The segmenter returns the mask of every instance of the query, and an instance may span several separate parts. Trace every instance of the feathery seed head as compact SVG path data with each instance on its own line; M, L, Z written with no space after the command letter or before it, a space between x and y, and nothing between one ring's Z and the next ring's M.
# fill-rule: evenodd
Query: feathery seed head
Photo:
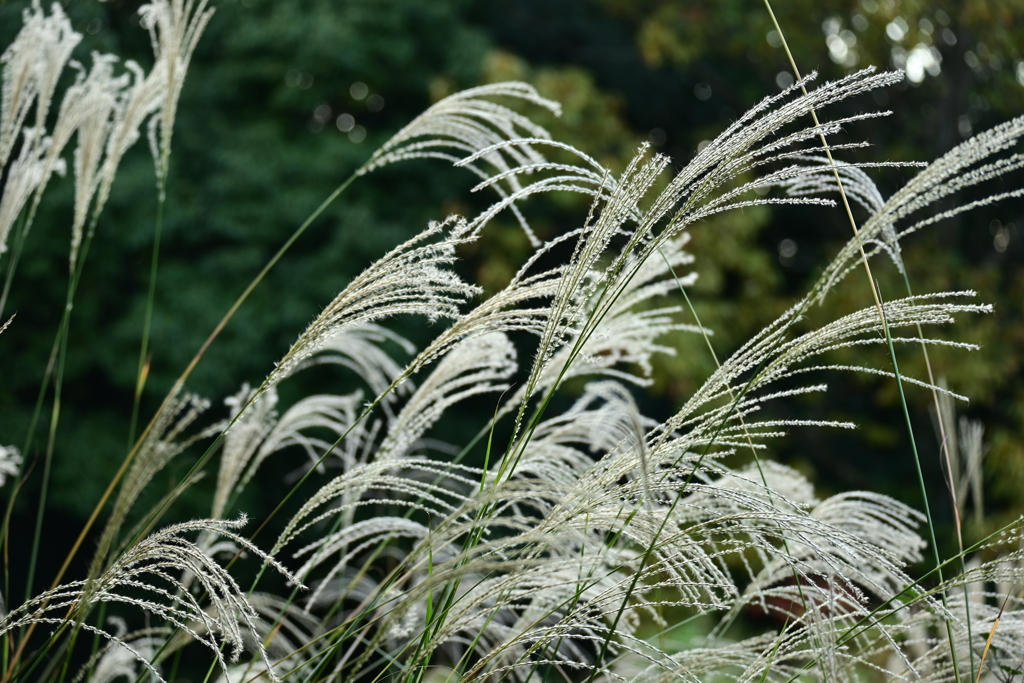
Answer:
M82 36L73 30L70 21L58 3L52 4L50 17L44 14L38 0L33 0L30 8L23 11L23 28L0 57L3 68L2 100L0 104L0 168L5 167L17 140L18 134L32 104L36 103L36 120L34 128L41 131L45 123L53 93L60 75Z
M4 485L8 477L14 478L19 475L21 467L23 461L18 449L13 446L0 446L0 486Z
M448 268L455 261L455 250L458 245L471 241L465 221L455 216L442 223L433 223L423 232L390 252L353 280L319 315L278 363L264 384L264 389L271 387L290 374L316 352L320 351L329 337L350 328L406 313L422 315L432 322L440 318L459 319L459 304L483 291L477 287L464 282Z
M214 9L207 9L208 0L156 0L139 8L140 24L149 31L156 64L153 72L162 82L161 114L150 126L150 143L156 165L158 185L163 194L175 114L191 57L202 34L214 13ZM161 138L157 142L155 129L159 126Z

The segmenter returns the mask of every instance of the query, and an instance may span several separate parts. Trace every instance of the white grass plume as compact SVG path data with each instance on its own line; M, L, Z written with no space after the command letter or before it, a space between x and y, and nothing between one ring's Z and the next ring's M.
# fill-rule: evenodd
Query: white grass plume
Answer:
M436 337L402 372L402 376L409 376L450 351L453 346L471 337L498 332L505 333L525 332L540 336L548 324L551 313L550 307L542 302L555 296L565 270L564 266L546 267L545 262L552 252L565 241L578 235L578 231L573 231L540 246L504 288L478 304L463 315L450 327Z
M322 341L317 352L297 367L296 371L324 364L335 364L350 369L365 383L373 395L382 396L381 404L389 417L393 417L393 405L401 396L406 395L415 389L413 382L407 378L389 392L389 388L403 373L403 367L382 347L390 342L410 356L416 352L415 346L399 335L379 325L367 323L337 331Z
M524 83L510 82L475 87L446 97L428 109L392 137L356 172L361 175L397 161L420 158L439 158L464 166L483 179L494 179L488 184L502 197L501 208L510 205L533 246L540 245L525 219L509 198L522 191L515 169L545 168L547 160L537 148L537 143L552 144L548 132L525 116L508 107L491 101L493 97L507 97L537 105L557 114L561 111L558 103L539 96L532 86ZM474 230L498 211L494 210L471 223ZM483 161L492 169L490 173L477 165L476 161Z
M947 474L956 493L955 504L961 519L967 517L967 498L970 494L975 522L980 525L984 515L983 461L988 447L983 443L985 428L982 422L961 416L957 421L953 396L949 393L940 393L937 402L939 415L932 415L943 424L942 433L948 436L944 445L949 457L949 467L951 471ZM947 383L941 377L938 383L940 387L945 388Z
M192 55L205 28L213 15L214 9L207 9L208 0L156 0L139 8L140 24L149 31L156 63L153 71L162 81L161 115L153 121L158 122L161 137L157 143L155 130L151 125L151 145L156 166L157 181L162 196L165 191L165 177L169 158L174 121L181 91Z
M212 435L218 429L218 425L187 437L183 434L208 406L209 402L193 394L185 394L165 403L163 409L156 417L153 425L140 445L125 476L100 540L90 573L93 577L99 572L116 535L119 531L135 503L149 482L178 455L195 442Z
M243 650L245 631L255 635L258 614L230 574L207 555L199 546L182 536L192 532L216 532L264 560L291 580L297 581L286 569L234 531L246 523L243 518L237 521L199 520L173 525L150 535L131 546L102 574L94 580L67 583L40 595L10 612L0 623L0 634L34 623L68 625L66 613L70 608L83 614L93 605L104 602L131 606L168 623L207 647L215 656L223 669L228 668L222 650L226 646L233 661ZM210 605L206 606L175 575L193 575ZM82 622L80 627L114 642L118 639L115 635ZM140 655L139 660L158 680L163 680L150 662Z
M153 70L147 75L137 63L130 60L124 63L132 77L132 82L122 93L114 113L110 132L108 136L94 211L95 215L101 212L108 199L118 166L125 153L137 142L141 126L158 109L162 106L167 96L165 79L161 71L161 62L157 63Z
M7 239L18 217L30 198L42 189L52 172L63 172L64 167L61 163L47 164L46 157L51 142L49 138L39 139L43 131L33 128L26 128L23 132L23 142L19 154L10 165L8 176L0 202L0 255L7 251Z
M139 664L143 661L156 668L157 664L154 660L164 646L172 632L169 628L149 628L129 633L124 620L119 617L112 617L107 620L117 627L117 633L112 634L113 638L92 657L79 671L71 683L80 683L91 670L89 683L111 683L120 677L132 680L143 675L144 666Z
M637 215L639 202L645 196L668 163L667 157L657 156L645 162L643 148L623 174L622 179L592 226L586 226L586 231L580 234L574 253L560 281L540 343L526 391L527 395L532 394L555 352L582 322L592 295L601 279L595 272L597 262L604 254L612 238L619 233L624 223Z
M856 344L885 343L881 336L882 324L876 308L871 307L843 317L820 328L788 339L788 324L795 314L792 309L748 342L730 357L688 401L681 411L666 423L660 441L668 440L668 434L690 424L695 443L714 438L721 428L721 419L735 420L742 412L756 407L758 391L775 381L798 374L831 367L824 365L802 365L807 361L825 352ZM984 313L992 311L988 305L954 303L948 300L958 294L949 293L928 297L911 297L886 303L883 308L890 329L952 322L955 313ZM725 407L713 408L698 416L699 408L733 395L744 397L736 403L730 399ZM903 380L930 386L910 377ZM972 296L974 292L962 292L959 296Z
M545 390L572 377L598 375L613 377L641 386L649 386L652 375L652 359L658 354L675 355L675 348L665 343L665 339L678 332L702 332L697 326L679 322L682 306L662 304L663 297L681 286L690 286L696 281L697 273L688 273L678 279L672 274L675 270L693 263L694 257L683 249L690 237L686 232L664 244L658 256L650 258L637 268L633 276L620 287L616 298L603 302L592 299L584 303L578 316L599 318L595 323L578 331L568 330L565 339L537 377L534 391Z
M640 150L601 208L600 214L579 238L577 249L560 283L525 393L532 396L555 351L575 336L570 358L580 354L580 346L594 333L594 321L601 321L641 267L686 227L722 211L757 204L806 202L822 203L827 200L771 198L747 199L743 197L766 184L780 184L803 175L808 169L800 164L787 166L756 181L736 182L742 175L767 164L787 160L794 155L791 147L838 129L841 124L860 117L798 130L780 137L778 132L810 111L900 79L902 75L864 70L801 96L793 97L794 89L769 98L743 116L686 166L645 209L640 204L668 162L657 155L646 161L646 149ZM623 236L627 243L611 253L612 263L601 272L594 272L599 258L606 255L615 236ZM584 309L600 286L601 303L591 311ZM573 331L584 318L589 322L577 332ZM655 227L664 224L656 235Z
M442 318L456 319L460 317L459 304L480 292L479 288L465 283L447 267L455 260L455 248L468 240L464 221L453 218L443 223L431 223L428 229L390 252L353 280L317 317L278 363L264 384L264 388L273 386L323 347L325 340L344 330L397 315L411 313L425 316L430 322Z
M982 198L918 218L906 225L901 225L908 217L920 213L936 202L960 190L982 184L1024 167L1024 153L1004 154L1017 146L1024 135L1024 117L1018 117L968 139L929 165L877 209L861 228L859 241L850 241L826 269L812 293L814 300L821 303L828 291L856 266L860 256L860 245L864 244L869 257L885 246L891 247L894 242L893 233L885 234L896 225L895 238L900 239L927 226L969 210L1024 194L1024 190L1014 189L996 192ZM872 242L883 246L871 246Z
M46 135L45 126L57 82L81 36L72 29L70 21L58 3L53 4L50 17L45 15L37 0L33 0L31 7L23 11L23 26L14 41L0 57L3 69L2 101L0 105L0 169L6 168L18 139L22 137L22 146L18 156L7 170L7 179L0 205L0 255L7 250L6 242L12 226L31 196L39 197L53 172L64 174L64 163L56 158L64 144L54 145L52 139ZM35 124L22 127L33 103L36 109Z
M0 446L0 486L4 485L8 478L16 478L20 473L23 460L17 448L13 446Z
M73 50L81 40L82 35L74 31L68 18L59 4L54 2L49 18L43 13L38 0L33 0L30 8L23 11L23 28L0 57L3 68L2 102L0 106L0 168L4 168L16 143L20 130L33 103L36 103L36 120L33 128L41 132L45 123L57 81Z
M790 196L832 195L838 191L834 174L838 173L842 180L843 189L848 198L872 214L881 210L885 201L875 183L863 169L869 167L900 167L921 166L921 163L894 162L852 165L823 157L813 156L801 156L796 159L822 164L820 171L811 171L779 184ZM893 262L901 273L905 272L898 237L892 224L881 224L880 237L867 240L864 244L872 244L886 251Z
M65 92L54 128L53 138L48 161L54 163L64 147L77 132L78 144L74 158L75 186L75 204L69 264L73 272L93 198L102 181L101 164L118 105L129 80L127 75L115 77L113 67L117 60L112 56L93 53L93 67L85 76L81 71L75 82Z
M400 458L406 454L430 426L434 424L448 408L465 399L487 393L501 392L508 387L507 381L517 368L515 348L503 332L494 332L465 340L451 350L438 364L435 370L418 387L394 422L389 427L387 436L377 452L377 459Z
M215 518L223 518L230 497L241 490L250 481L264 461L274 453L296 446L302 450L309 462L315 464L355 423L362 401L361 393L340 396L322 395L306 397L291 407L279 418L276 412L277 392L272 388L254 399L254 393L246 384L239 393L225 400L231 411L232 424L225 434L221 462L211 515ZM239 416L239 411L247 406L246 411ZM329 434L328 439L316 434Z

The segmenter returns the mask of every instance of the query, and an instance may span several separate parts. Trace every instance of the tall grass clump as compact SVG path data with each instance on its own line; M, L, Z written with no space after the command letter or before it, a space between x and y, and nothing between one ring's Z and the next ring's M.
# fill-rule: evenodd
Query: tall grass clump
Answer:
M932 378L901 374L898 357L937 345L972 347L938 337L935 328L992 311L971 291L912 293L881 292L870 272L879 255L902 267L899 240L957 213L1024 193L1004 188L968 204L950 203L958 191L1005 177L1023 165L1024 117L1009 121L960 144L885 199L870 179L870 168L897 164L840 161L857 143L829 144L827 138L883 111L829 119L831 105L901 81L903 74L866 69L824 84L812 72L742 115L680 169L643 145L620 175L551 136L522 111L560 109L524 83L487 84L444 98L393 136L292 235L226 314L151 417L124 427L134 435L128 454L63 563L43 570L54 584L34 587L51 461L72 455L55 451L73 300L120 160L146 129L155 161L158 207L164 205L176 104L192 53L212 13L204 0L154 0L140 11L155 52L152 71L99 54L88 69L70 58L80 39L58 5L26 9L23 30L2 56L0 249L5 301L48 181L70 169L75 179L66 304L27 435L0 434L0 480L8 494L5 545L13 506L26 476L42 478L31 556L5 556L5 571L29 577L25 599L4 590L0 626L3 681L580 681L1013 680L1024 668L1024 548L1018 523L944 558L937 552L933 518L886 496L860 490L821 498L804 475L767 457L772 442L794 429L850 429L847 422L764 417L795 396L824 393L829 372L859 372L890 376L901 391L933 391L947 443L956 442L952 391ZM324 307L258 386L224 387L223 409L187 391L186 380L246 298L329 203L380 167L423 157L468 169L497 200L479 215L439 219L368 267ZM688 302L700 254L687 251L689 236L715 215L753 205L846 206L853 233L804 296L729 356L720 357ZM478 239L507 210L524 229L533 252L503 288L487 297L456 265L461 247ZM702 335L718 368L672 414L646 415L641 398L679 334ZM582 193L591 207L575 225L545 243L529 228L527 198L552 191ZM979 500L980 431L964 423L958 450L946 445L954 501ZM290 459L297 475L278 485L274 513L249 525L237 501L272 459ZM817 328L801 321L860 269L866 269L874 298ZM291 398L299 376L326 365L343 367L362 384L356 392ZM439 428L471 400L488 408L472 439L438 447ZM138 510L148 486L188 448L202 453L153 507ZM174 502L204 476L214 481L205 519L176 520ZM147 347L159 250L154 248L135 404L147 374ZM420 349L387 325L399 316L421 319L431 336ZM834 350L872 346L880 352L875 366L839 365ZM4 317L0 333L18 335L18 318ZM74 81L58 94L60 75L70 69ZM46 443L35 443L36 423L45 425ZM911 428L907 457L920 457Z

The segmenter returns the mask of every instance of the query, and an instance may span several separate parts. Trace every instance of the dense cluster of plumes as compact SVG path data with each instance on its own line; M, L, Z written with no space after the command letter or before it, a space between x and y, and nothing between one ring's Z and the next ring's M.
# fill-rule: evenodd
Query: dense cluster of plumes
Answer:
M57 586L3 615L0 636L45 623L55 639L85 630L106 640L79 675L100 682L150 675L160 680L170 656L193 642L208 646L223 681L278 680L501 680L860 680L862 675L941 681L1019 670L1024 644L1024 605L1015 592L1024 579L1019 527L977 548L996 558L940 583L912 581L906 567L922 560L922 515L891 499L863 491L820 498L801 473L762 457L771 440L798 426L850 428L848 423L760 418L762 405L826 388L799 379L824 370L888 371L830 364L827 353L854 345L940 341L919 330L990 310L965 292L910 296L846 315L818 329L797 329L804 311L826 298L861 257L886 252L899 264L899 238L970 205L919 217L930 205L962 187L993 179L1022 165L1021 155L1002 156L1024 136L1024 118L1009 122L958 146L885 201L860 165L839 165L849 193L871 216L803 299L725 360L673 415L644 416L636 400L677 333L709 335L671 295L694 283L687 231L716 213L757 204L830 204L832 165L818 156L817 139L862 116L806 127L807 114L902 77L866 70L801 94L814 75L751 109L669 179L667 159L644 148L618 177L578 150L557 143L518 110L527 104L558 110L526 84L486 85L442 100L386 143L358 173L409 158L436 157L470 168L500 199L475 219L437 222L366 269L325 308L257 388L246 385L228 399L223 421L193 429L208 403L188 394L170 396L134 450L88 579ZM29 199L36 203L71 137L78 135L72 269L88 216L101 211L118 162L149 117L162 192L177 99L192 51L210 15L203 1L159 0L141 10L157 56L150 75L131 63L119 77L114 57L98 56L66 92L52 133L44 128L56 81L78 40L57 4L48 16L35 3L16 42L5 53L0 159L8 167L0 212L0 249ZM130 531L121 527L145 486L188 446L210 436L220 464L208 518L149 532L157 517ZM264 552L236 532L239 496L270 457L293 458L302 480L320 482ZM460 245L473 240L506 208L516 213L536 250L504 289L486 298L451 269ZM542 244L517 206L529 195L558 189L584 193L593 203L583 226ZM363 386L350 394L308 396L283 409L278 388L322 363L348 369ZM470 398L494 405L494 418L471 443L440 445L428 436L443 416ZM250 555L284 575L296 589L290 596L244 591L219 559ZM391 317L409 313L451 323L420 351L383 325ZM137 631L94 624L100 603L127 604L147 614L147 626ZM720 622L699 642L685 645L659 637L695 615L716 615ZM732 625L750 612L778 617L775 628L759 636L737 640ZM17 472L18 452L0 447L0 480ZM980 456L967 455L956 476L975 479ZM980 434L963 426L965 455L979 451ZM548 160L552 150L576 162ZM33 101L38 116L25 125Z
M35 0L30 9L24 11L24 28L3 54L3 98L0 107L0 169L6 166L21 137L20 153L11 163L0 204L0 255L7 250L8 236L27 201L33 200L26 226L21 229L21 240L29 227L46 186L53 173L64 173L65 165L60 156L75 135L79 143L74 153L75 205L69 266L74 270L86 225L102 213L121 158L138 141L140 128L149 120L158 181L162 184L170 151L171 132L179 95L191 55L213 11L205 8L207 1L163 0L142 6L140 12L153 40L156 62L148 74L132 60L123 64L128 73L116 74L117 56L93 53L89 71L70 57L81 39L58 3L54 4L48 17ZM59 77L68 64L77 71L76 82L65 90L52 131L47 131L48 119ZM34 104L36 114L32 125L22 125Z

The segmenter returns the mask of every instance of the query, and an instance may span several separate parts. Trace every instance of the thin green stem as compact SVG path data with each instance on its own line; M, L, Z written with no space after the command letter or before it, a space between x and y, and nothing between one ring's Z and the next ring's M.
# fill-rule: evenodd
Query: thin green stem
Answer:
M963 559L967 556L985 548L989 543L1015 527L1020 527L1021 520L1017 519L988 535L956 555L942 562L905 586L872 610L847 629L836 641L838 646L844 646L872 627L880 623L888 616L903 608L937 593L942 595L948 586L942 581L931 591L918 592L916 588L923 585L924 581L941 572L943 568ZM816 657L806 661L799 671L807 671L815 664L818 658ZM788 679L787 683L794 683L800 676L799 672ZM890 606L897 602L901 604L888 612ZM909 599L904 597L910 595Z
M963 555L963 539L955 476L949 456L949 436L946 431L932 367L922 328L919 323L916 328L929 382L940 436L940 454L944 459L948 478L948 482L954 516L957 545L961 558L960 573L966 573L966 559ZM964 584L963 589L966 624L969 644L968 649L970 660L972 680L976 678L975 654L973 647L973 625L971 621L969 591L968 586ZM905 265L902 273L908 296L914 296Z
M883 327L899 391L903 415L909 436L917 475L928 525L930 541L940 583L944 582L943 573L941 569L941 559L938 548L933 520L921 463L917 447L908 406L906 399L902 380L889 328L884 316L884 307L882 307ZM946 618L945 622L956 679L960 678L954 637L950 620ZM945 592L941 592L941 596L944 607L946 605ZM874 287L879 290L877 282Z
M338 196L360 175L360 171L356 171L328 196L308 218L303 222L246 288L208 337L185 369L164 401L161 410L178 393L209 347L252 292L295 242ZM154 424L152 419L140 436L100 498L64 560L51 585L51 589L59 584L96 520L115 490ZM21 639L13 657L6 670L2 681L8 681L35 627L34 622ZM76 287L92 236L91 229L85 239L73 282ZM28 453L37 417L34 415L23 453ZM42 404L46 383L44 379L37 402L37 413ZM193 467L193 471L204 465L211 455L211 451L207 451L203 458ZM65 318L70 316L70 305L64 311ZM55 339L55 352L58 343ZM61 330L65 327L63 320ZM159 410L153 415L159 415Z
M888 324L884 311L879 285L872 273L856 221L840 175L824 135L819 133L819 138L826 155L842 200L845 211L855 238L859 241L860 256L881 322L895 374L901 402L917 471L929 529L936 567L941 565L938 548L935 541L934 520L931 514L927 490L924 482L920 460L908 407ZM802 77L786 40L785 35L775 15L769 0L763 0L797 80L801 81ZM946 626L956 681L960 683L960 676L951 623L947 619ZM815 126L821 126L816 113L812 108L811 113ZM801 84L801 91L806 95L806 88ZM946 605L945 593L941 598ZM939 577L942 582L942 573L940 569Z
M54 386L54 396L44 462L43 475L26 583L26 601L32 596L32 591L48 490L57 429L59 421L63 380L71 316L75 294L83 271L91 240L87 237L83 244L81 255L69 281L66 300L51 356L37 400L37 412L41 409L47 383L50 375L56 364L56 371L53 378ZM33 416L23 452L27 455L31 446L38 414Z
M129 431L128 446L129 451L134 442L141 399L147 375L147 360L156 288L165 201L165 195L161 191L158 202L151 259L150 275L139 356L136 377L136 385L134 390L133 405Z
M340 185L303 223L290 237L250 283L213 330L181 374L159 410L154 413L154 417L140 435L101 497L65 559L52 586L57 585L80 548L86 536L123 477L153 425L155 418L172 398L178 393L207 350L252 292L296 241L323 212L358 176L357 171ZM195 471L207 462L211 453L210 450L192 470Z
M6 304L12 285L15 272L20 258L30 225L27 219L23 214L19 221L18 227L5 278L2 293L0 293L0 319L2 319Z

